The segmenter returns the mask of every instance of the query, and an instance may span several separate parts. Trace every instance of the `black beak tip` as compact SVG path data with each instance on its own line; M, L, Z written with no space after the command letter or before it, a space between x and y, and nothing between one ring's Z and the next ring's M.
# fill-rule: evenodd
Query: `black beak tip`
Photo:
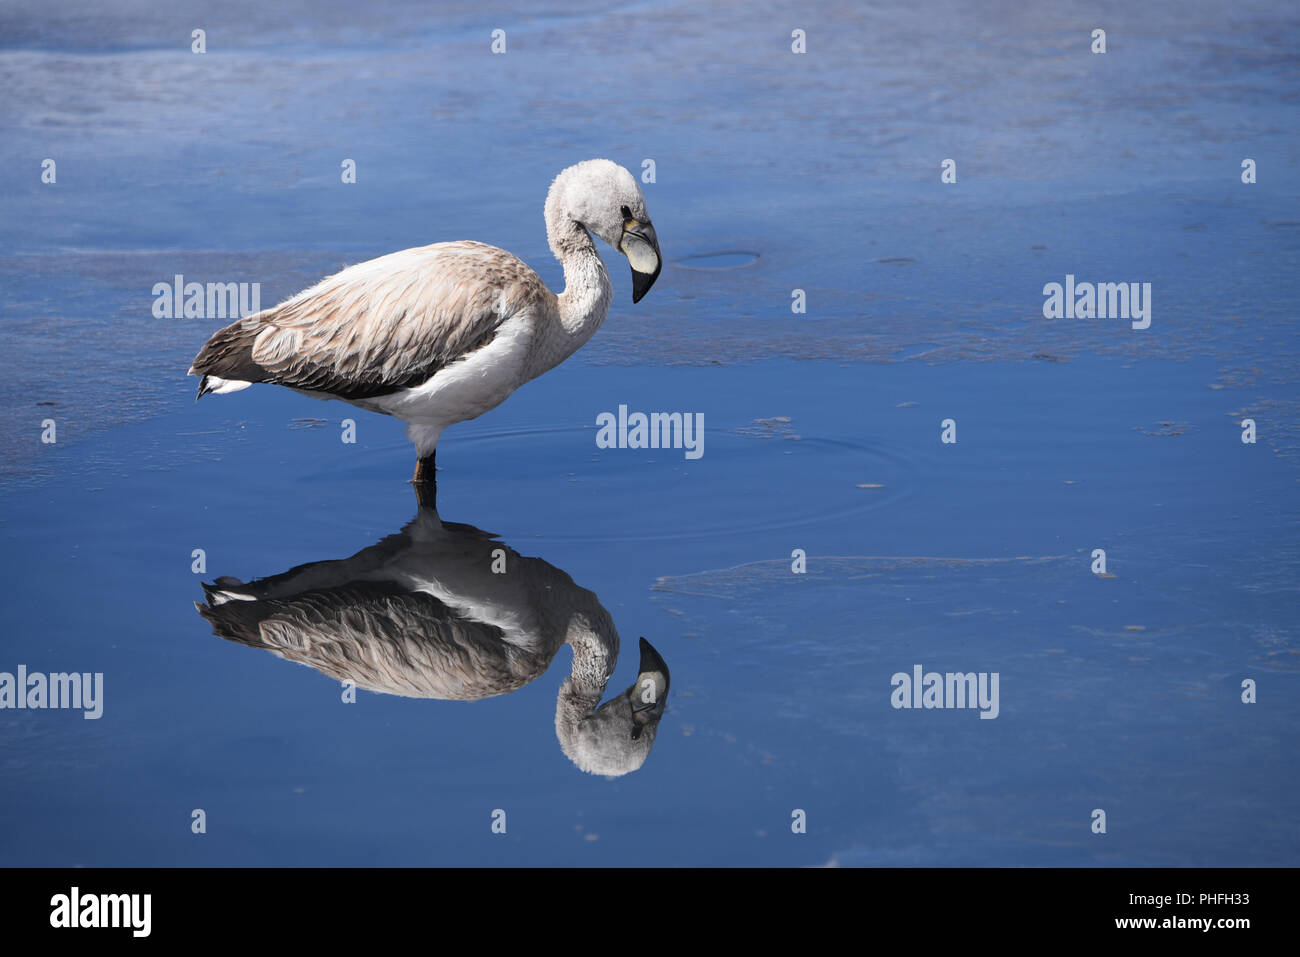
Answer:
M646 294L654 284L660 274L661 268L657 268L654 273L648 274L639 272L635 270L632 271L633 283L633 304L638 303Z
M668 667L658 651L642 636L639 641L640 659L639 669L640 673L661 672L665 677L665 681L669 680L669 672Z

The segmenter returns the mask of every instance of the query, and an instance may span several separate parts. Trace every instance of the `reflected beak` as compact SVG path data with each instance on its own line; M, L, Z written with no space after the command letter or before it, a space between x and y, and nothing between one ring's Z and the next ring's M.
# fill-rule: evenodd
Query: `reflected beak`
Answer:
M662 674L664 691L666 691L669 683L669 672L666 663L657 651L643 636L639 641L640 659L639 674Z
M632 219L625 222L624 229L619 248L628 258L632 268L633 286L633 303L639 302L655 282L661 271L661 255L655 231L652 225Z
M628 690L634 724L632 734L632 740L639 739L646 726L657 725L665 709L669 685L669 673L667 665L654 647L643 636L640 640L640 659L639 672L636 683Z

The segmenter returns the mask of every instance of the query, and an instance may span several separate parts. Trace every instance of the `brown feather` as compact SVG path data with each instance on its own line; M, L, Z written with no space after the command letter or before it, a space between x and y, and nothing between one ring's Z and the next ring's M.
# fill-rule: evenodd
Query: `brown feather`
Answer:
M213 335L195 358L191 373L250 382L267 382L348 399L369 398L420 384L441 369L491 341L502 322L523 309L544 301L555 310L555 297L529 267L505 250L475 242L451 242L410 249L349 267L275 307L237 321Z

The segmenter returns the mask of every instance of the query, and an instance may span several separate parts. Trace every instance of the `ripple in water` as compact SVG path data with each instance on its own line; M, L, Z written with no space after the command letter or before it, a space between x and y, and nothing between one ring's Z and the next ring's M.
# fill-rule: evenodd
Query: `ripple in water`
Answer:
M551 500L551 518L539 537L557 541L654 541L714 538L743 533L801 527L898 506L914 486L915 464L873 445L802 433L789 420L760 420L755 424L728 430L706 429L703 457L689 460L682 449L600 449L595 446L595 427L479 433L447 442L446 459L457 463L456 474L440 478L439 493L454 494L455 485L475 483L475 474L508 472L517 480L543 485L563 475L576 495Z
M747 251L719 251L691 256L675 261L674 265L682 268L702 270L714 270L743 268L753 264L757 261L759 254Z

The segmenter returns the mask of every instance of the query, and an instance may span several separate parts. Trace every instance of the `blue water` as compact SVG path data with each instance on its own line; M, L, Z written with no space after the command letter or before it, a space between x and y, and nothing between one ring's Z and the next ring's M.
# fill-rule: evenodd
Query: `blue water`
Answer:
M0 864L270 864L1293 865L1300 861L1295 740L1300 726L1297 346L1299 13L1285 3L1126 5L977 5L554 5L522 19L504 4L449 11L311 4L172 7L116 2L0 10L0 160L12 176L0 201L0 291L6 372L0 384L0 571L6 584L0 670L103 672L104 714L0 709ZM547 183L562 166L597 154L658 175L644 190L668 263L651 294L633 307L626 269L608 249L616 303L585 349L481 419L450 429L441 444L438 510L594 593L617 625L623 649L606 697L632 684L643 634L671 667L670 701L645 765L614 780L582 773L561 751L553 718L570 651L517 692L468 703L362 692L347 705L334 678L216 636L193 607L218 575L248 581L363 552L413 521L412 449L397 421L265 386L194 403L188 361L222 320L153 318L154 282L259 282L267 306L350 262L439 239L475 238L511 249L559 288L540 213ZM1081 280L1151 282L1153 324L1042 318L1043 284ZM891 676L924 670L999 673L1001 713L891 708ZM595 417L618 409L703 413L706 451L598 449ZM1107 29L1109 53L1088 53L1092 27ZM338 182L342 158L357 160L357 184ZM809 53L789 53L793 28L807 30ZM207 29L207 54L188 52L193 28ZM1241 158L1257 160L1258 183L1240 183ZM939 162L956 159L958 183L939 183ZM508 54L487 52L496 27L507 30ZM57 184L39 182L44 157L57 159ZM1257 421L1258 442L1240 442L1244 417ZM807 313L791 314L791 290L805 290ZM39 441L44 419L57 421L57 443ZM956 420L957 444L939 442L946 418ZM1111 578L1090 571L1098 547Z

